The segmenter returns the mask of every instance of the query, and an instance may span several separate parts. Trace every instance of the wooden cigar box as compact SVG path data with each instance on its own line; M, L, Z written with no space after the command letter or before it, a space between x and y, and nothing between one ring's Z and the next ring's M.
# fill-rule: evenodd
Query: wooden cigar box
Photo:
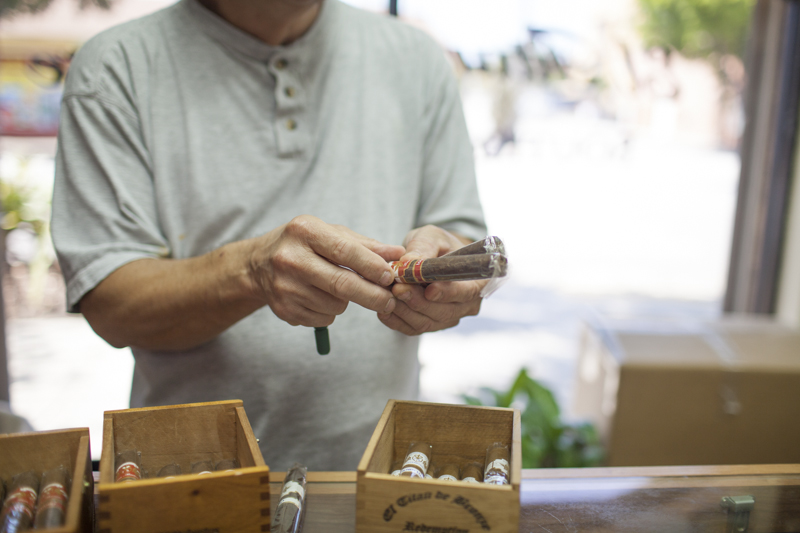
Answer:
M520 416L519 410L389 400L358 467L356 523L356 533L372 533L414 531L439 531L453 533L486 531L517 533L519 520L521 469ZM453 482L392 476L390 470L393 463L404 459L409 445L421 441L433 445L432 462L441 464L451 462L462 464L471 461L484 462L487 448L496 441L510 446L510 484L501 486L479 483Z
M97 520L97 533L181 533L185 532L222 533L259 532L270 531L269 473L240 400L111 411L105 412L100 475ZM130 448L140 452L144 480L115 483L115 455ZM216 471L204 475L191 474L191 463L204 460L218 461L236 458L241 468L228 471ZM161 467L171 463L180 464L182 474L171 478L156 477Z
M65 515L65 522L62 527L47 529L53 533L92 533L94 513L93 484L89 431L87 427L75 429L5 435L0 435L0 475L6 483L6 489L10 489L12 476L28 470L35 471L39 476L46 471L63 465L69 473L68 485L68 499Z

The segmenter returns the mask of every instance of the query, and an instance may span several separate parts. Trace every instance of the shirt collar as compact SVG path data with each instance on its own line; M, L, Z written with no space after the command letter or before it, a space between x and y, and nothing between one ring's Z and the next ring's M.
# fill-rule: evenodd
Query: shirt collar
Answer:
M266 43L240 29L206 8L196 0L180 0L183 7L206 34L219 43L227 48L259 61L268 61L278 54L289 55L294 55L305 50L324 49L324 44L334 25L335 11L338 4L337 0L324 0L321 4L320 11L316 19L307 32L298 39L288 45L282 46L274 46Z

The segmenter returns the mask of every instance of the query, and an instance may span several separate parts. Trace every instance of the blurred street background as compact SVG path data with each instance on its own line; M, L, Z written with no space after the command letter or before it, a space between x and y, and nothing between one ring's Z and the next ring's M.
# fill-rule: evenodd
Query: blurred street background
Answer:
M611 318L646 317L679 323L713 319L720 314L728 263L739 170L738 144L743 127L741 96L744 74L741 57L748 18L718 21L722 28L696 17L683 20L681 28L658 29L657 2L645 0L452 0L398 1L399 17L431 33L447 50L460 84L465 112L474 148L480 191L491 233L506 241L512 271L508 281L484 303L481 314L448 331L424 335L421 350L423 400L454 402L484 386L505 390L522 368L553 390L567 419L582 324ZM117 0L107 12L95 6L82 11L75 0L55 0L42 14L4 14L0 20L0 127L0 167L6 252L4 287L12 409L39 430L88 425L92 431L94 455L99 457L103 410L127 408L133 362L129 350L115 350L94 334L82 317L64 312L64 288L50 242L48 223L60 86L72 51L101 29L168 5L161 0ZM353 5L385 12L388 1L352 0ZM683 36L680 42L665 42L664 34Z

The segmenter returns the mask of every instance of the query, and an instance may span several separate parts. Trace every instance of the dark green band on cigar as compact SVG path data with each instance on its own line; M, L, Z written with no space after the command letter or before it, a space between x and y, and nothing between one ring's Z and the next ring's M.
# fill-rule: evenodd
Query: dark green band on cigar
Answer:
M329 333L327 327L314 327L317 352L321 355L327 355L330 351L330 346Z

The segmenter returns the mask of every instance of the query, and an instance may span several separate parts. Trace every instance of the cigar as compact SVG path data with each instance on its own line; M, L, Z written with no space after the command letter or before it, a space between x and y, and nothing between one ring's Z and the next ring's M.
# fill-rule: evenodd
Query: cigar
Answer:
M483 478L483 465L477 462L472 462L463 466L462 471L463 476L462 481L472 483L478 483L482 482Z
M400 476L415 478L416 477L425 478L429 466L432 449L432 445L422 442L410 443L401 471Z
M115 472L115 482L129 482L142 479L142 473L140 465L141 460L140 455L136 450L125 450L118 453L115 460L116 469Z
M493 443L487 450L484 474L484 483L499 485L504 485L509 483L509 466L510 454L508 446L501 443Z
M32 470L16 475L12 481L0 515L0 533L15 533L29 529L32 523L39 489L39 478Z
M394 462L390 470L390 474L394 476L399 476L401 472L403 463L404 462L400 460Z
M228 471L239 468L239 464L237 459L226 459L218 462L213 470L218 471Z
M181 467L176 463L172 463L167 465L166 465L159 470L157 477L172 478L176 476L181 475Z
M487 279L506 276L507 270L507 258L501 254L488 254L444 256L433 258L389 262L395 274L395 282L403 284L419 284L440 281L455 281Z
M301 533L305 511L305 495L307 468L296 462L287 472L270 530L271 533Z
M458 255L470 255L490 253L498 253L504 255L506 255L504 244L500 238L495 236L489 236L482 240L477 241L454 251L445 254L444 257Z
M212 472L214 469L213 463L208 460L195 462L191 466L191 470L193 474L201 475L213 473Z
M461 479L461 475L459 466L455 464L449 464L449 463L441 466L436 473L436 478L443 481L458 481Z
M66 488L68 484L67 470L62 465L56 468L43 473L41 485L42 487L39 498L34 523L34 529L43 529L61 527L64 523L68 496Z

